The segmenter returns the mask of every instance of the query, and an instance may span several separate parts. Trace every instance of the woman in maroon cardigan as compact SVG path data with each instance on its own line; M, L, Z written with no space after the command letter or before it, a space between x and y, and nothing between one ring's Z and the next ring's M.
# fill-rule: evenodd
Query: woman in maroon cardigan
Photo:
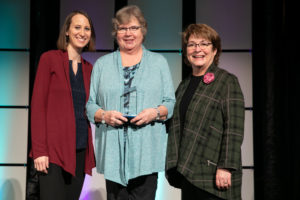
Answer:
M35 80L33 94L31 104L31 132L32 148L30 154L34 161L34 166L40 174L39 177L41 199L78 199L80 195L86 173L91 175L91 170L95 165L93 145L90 125L85 114L85 104L89 96L90 77L92 69L92 65L83 59L80 54L84 51L91 51L95 49L95 34L91 19L84 11L74 11L68 15L61 30L57 44L58 50L52 50L45 53L41 56Z

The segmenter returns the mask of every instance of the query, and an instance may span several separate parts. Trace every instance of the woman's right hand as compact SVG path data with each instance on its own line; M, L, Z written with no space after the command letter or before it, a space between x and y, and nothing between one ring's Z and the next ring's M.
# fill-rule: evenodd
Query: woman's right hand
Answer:
M34 166L37 171L42 172L47 174L48 172L48 170L47 170L49 167L49 157L47 156L43 156L39 157L35 159L34 160Z
M109 125L114 127L117 126L123 125L124 123L128 121L127 118L124 117L122 113L114 110L110 111L105 111L99 109L95 114L95 121L100 122L101 122L103 117L104 117L104 119L105 123ZM104 115L103 113L104 112Z

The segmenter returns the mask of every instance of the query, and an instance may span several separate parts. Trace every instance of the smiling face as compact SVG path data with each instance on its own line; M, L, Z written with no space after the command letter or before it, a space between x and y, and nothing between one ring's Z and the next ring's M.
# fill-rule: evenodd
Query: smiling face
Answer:
M72 48L79 52L81 52L84 47L89 43L91 36L91 28L90 24L88 20L85 16L80 14L77 14L72 17L72 18L70 26L66 34L69 38L68 47L66 48Z
M120 49L120 51L123 51L132 52L140 50L142 47L143 37L142 29L140 28L136 29L138 30L133 30L127 29L130 27L142 27L136 18L137 17L131 17L129 23L119 25L118 29L127 28L126 30L125 32L123 31L124 32L117 31L116 39Z
M191 65L192 65L193 71L201 69L202 73L204 71L202 75L206 72L207 68L211 65L217 52L217 50L213 48L212 42L207 40L201 37L196 37L193 35L191 35L188 40L186 52L187 52L187 58Z

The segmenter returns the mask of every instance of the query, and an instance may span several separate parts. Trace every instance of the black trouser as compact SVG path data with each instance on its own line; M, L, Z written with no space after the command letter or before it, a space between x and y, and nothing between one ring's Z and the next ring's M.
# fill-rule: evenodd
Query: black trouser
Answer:
M74 177L70 174L65 171L59 166L55 164L51 163L49 165L48 174L42 174L39 176L40 186L40 196L41 200L75 200L79 199L83 184L85 176L84 170L85 160L85 150L81 150L76 152L76 177Z
M155 200L155 195L157 187L157 180L158 176L157 173L153 173L153 174L142 176L129 180L127 187L121 185L117 183L107 180L106 181L107 200Z
M181 196L182 198L180 199L185 200L222 200L222 199L214 195L199 188L190 183L187 179L183 178L182 183L181 190L182 188Z

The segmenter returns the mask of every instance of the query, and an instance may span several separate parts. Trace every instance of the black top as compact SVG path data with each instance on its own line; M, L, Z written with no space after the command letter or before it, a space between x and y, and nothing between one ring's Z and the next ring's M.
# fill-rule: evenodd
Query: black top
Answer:
M181 132L183 131L185 119L186 117L186 112L190 103L191 100L200 82L203 78L203 76L194 76L192 75L188 86L184 94L180 103L180 109L179 107L180 117L180 127Z
M75 75L73 70L72 67L72 62L70 59L69 63L70 73L69 73L72 92L73 103L76 122L76 149L83 149L87 147L88 137L88 124L87 119L85 115L86 93L85 92L83 76L82 69L82 64L78 62L78 69L76 75Z

